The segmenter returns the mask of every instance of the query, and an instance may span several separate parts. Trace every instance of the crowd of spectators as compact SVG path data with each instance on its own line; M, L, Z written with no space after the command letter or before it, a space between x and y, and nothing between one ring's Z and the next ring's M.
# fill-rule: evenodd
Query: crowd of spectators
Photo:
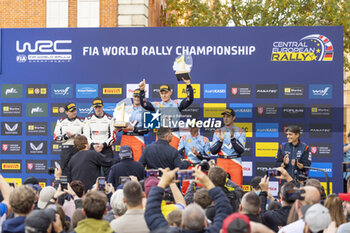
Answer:
M282 174L276 178L281 180L279 196L275 198L269 193L269 177L254 177L251 181L251 191L245 192L237 185L227 178L226 172L220 167L212 166L207 173L202 171L200 166L192 167L194 179L189 186L185 195L180 191L178 182L175 177L179 168L171 170L169 168L161 169L162 175L158 177L150 176L140 180L135 176L130 176L130 180L115 187L107 182L102 191L99 187L98 178L90 189L86 189L84 182L77 180L72 181L62 190L61 171L57 167L55 171L55 180L53 186L40 187L36 178L30 177L19 187L11 187L0 175L0 185L2 200L0 207L0 214L1 232L25 232L29 233L62 232L90 233L107 232L129 233L156 232L260 232L264 233L275 232L285 233L308 232L349 232L350 228L350 193L326 195L319 181L315 179L310 179L303 183L296 182L283 167L277 168Z
M68 163L68 174L72 174L66 183L60 167L56 167L54 173L55 179L52 186L41 187L36 177L29 177L19 186L10 186L0 174L0 231L6 233L49 233L53 232L100 233L115 232L119 233L174 232L221 232L225 233L252 232L307 233L311 232L340 233L350 232L350 189L345 193L327 195L319 180L309 179L301 182L292 177L284 167L277 167L278 175L274 177L280 181L279 194L275 198L269 191L270 176L255 177L251 180L249 192L244 192L241 187L233 182L223 168L217 166L211 162L207 170L197 165L191 168L193 176L185 194L181 190L182 180L177 177L179 169L183 163L170 153L164 160L153 160L147 154L141 159L141 163L133 161L132 152L129 146L122 146L118 159L107 158L89 149L85 136L77 136L74 141L78 151ZM152 165L149 161L162 163L157 172L145 172L143 165ZM99 177L102 170L110 167L109 177ZM157 144L147 150L159 150L162 146ZM172 148L162 145L169 150Z

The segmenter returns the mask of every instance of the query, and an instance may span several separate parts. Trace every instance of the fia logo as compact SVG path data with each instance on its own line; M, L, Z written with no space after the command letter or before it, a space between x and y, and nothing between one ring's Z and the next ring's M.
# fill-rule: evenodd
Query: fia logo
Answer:
M160 114L158 109L157 112L144 112L144 125L143 125L145 129L151 129L160 128L160 124L161 120L160 115L161 117L161 112Z

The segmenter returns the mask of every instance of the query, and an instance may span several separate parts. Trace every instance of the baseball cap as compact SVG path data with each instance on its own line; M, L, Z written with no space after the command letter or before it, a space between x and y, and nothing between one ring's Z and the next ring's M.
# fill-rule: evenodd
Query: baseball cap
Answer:
M135 89L133 93L134 98L136 96L140 96L140 89Z
M221 115L225 115L225 114L233 116L235 116L235 111L232 109L225 109L225 111L221 113Z
M169 85L161 85L160 88L160 92L163 91L171 91L171 87L170 89Z
M350 193L339 193L338 195L341 200L344 201L350 202Z
M328 227L332 220L330 215L328 209L322 205L318 203L311 206L306 212L305 216L305 220L306 224L310 227L311 232L318 232Z
M29 177L27 178L23 181L23 185L30 184L34 184L32 185L36 184L39 184L39 182L37 178L33 177Z
M248 216L238 213L233 213L225 218L224 222L223 220L222 231L224 233L249 233L250 231L250 223Z
M35 210L30 213L26 218L25 223L25 227L31 229L35 230L35 232L42 233L46 233L50 225L55 219L55 210L51 208L40 210Z
M103 100L99 97L95 97L93 100L93 104L91 104L95 107L96 106L103 106Z
M132 158L132 150L128 145L124 145L122 146L121 146L119 154L119 156L121 159L128 158Z
M76 109L76 105L73 103L67 103L64 108L66 112L67 111L71 112L74 111Z
M51 186L47 186L43 188L40 193L38 202L38 206L40 209L44 209L52 197L54 197L54 196L56 192L55 188L54 188Z

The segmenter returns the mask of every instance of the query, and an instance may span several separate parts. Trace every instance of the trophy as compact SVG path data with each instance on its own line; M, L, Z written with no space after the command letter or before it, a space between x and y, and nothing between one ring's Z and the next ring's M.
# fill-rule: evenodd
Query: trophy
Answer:
M191 55L187 55L183 54L183 55L177 57L174 62L173 66L173 70L174 70L178 81L182 81L183 79L188 80L190 79L190 73L193 63Z
M114 127L119 128L126 128L128 125L129 121L132 111L132 106L133 106L130 98L126 98L116 104L113 115L114 123Z

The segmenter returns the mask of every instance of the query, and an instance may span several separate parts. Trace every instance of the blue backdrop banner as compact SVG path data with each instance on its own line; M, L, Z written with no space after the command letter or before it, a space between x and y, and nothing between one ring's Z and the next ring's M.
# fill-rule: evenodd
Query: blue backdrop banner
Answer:
M98 95L104 99L106 111L111 114L116 103L125 98L130 97L140 81L145 78L148 99L158 101L160 84L169 84L174 90L172 99L181 99L186 97L184 82L178 82L173 71L173 65L175 58L185 53L192 56L193 62L191 74L195 100L190 108L181 114L205 119L214 118L220 119L222 110L231 106L237 113L236 125L246 130L247 144L243 158L244 184L248 184L252 176L261 175L272 166L280 143L286 142L285 129L289 124L298 124L302 129L302 141L310 145L314 164L319 168L325 168L330 175L334 193L342 191L342 177L341 166L343 149L343 27L256 27L219 28L119 28L61 29L1 29L0 40L2 71L0 75L1 89L1 173L8 178L17 178L18 183L33 175L39 178L43 185L50 183L54 177L47 174L47 170L59 157L60 145L53 141L53 132L57 118L64 116L63 105L70 100L76 103L79 116L84 117L92 112L91 100ZM212 140L213 128L207 127L200 132ZM147 144L155 140L152 131L145 138ZM310 175L325 181L322 174L312 171ZM278 181L272 180L271 189L275 191ZM120 134L114 148L117 156Z

